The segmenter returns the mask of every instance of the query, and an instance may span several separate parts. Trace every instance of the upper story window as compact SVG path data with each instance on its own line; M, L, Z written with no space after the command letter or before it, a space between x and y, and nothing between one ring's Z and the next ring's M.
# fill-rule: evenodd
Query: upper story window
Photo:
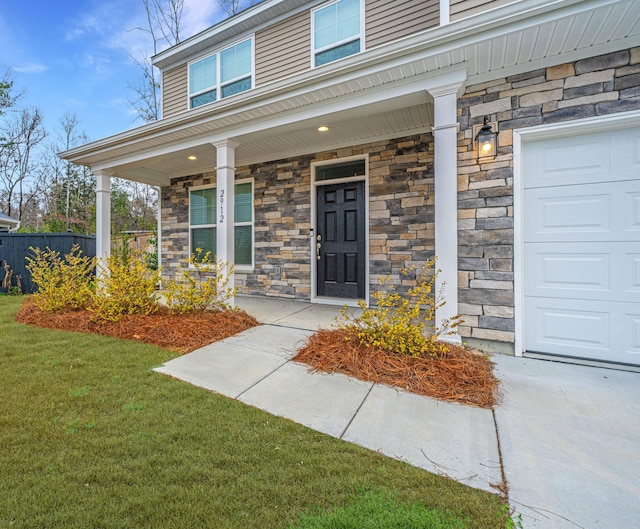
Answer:
M361 9L360 0L338 0L313 11L312 15L313 25L313 53L315 66L320 66L360 52L362 48L361 39Z
M253 40L250 38L189 64L189 91L190 109L251 89L253 85Z

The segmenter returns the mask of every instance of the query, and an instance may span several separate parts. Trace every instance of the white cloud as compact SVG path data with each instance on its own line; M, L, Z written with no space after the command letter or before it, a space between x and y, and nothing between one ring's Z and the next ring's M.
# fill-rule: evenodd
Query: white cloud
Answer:
M96 68L96 73L105 73L106 67L105 60L98 58L109 50L115 50L140 62L153 55L153 43L148 32L144 30L148 23L142 2L138 0L104 0L88 11L78 15L70 22L64 38L69 41L83 39L92 39L87 43L86 54L81 65ZM210 0L184 0L184 4L181 23L182 31L180 38L184 40L206 29L224 17L218 2ZM169 46L165 43L160 43L158 53Z
M146 13L141 9L135 16L131 14L127 17L128 23L122 26L114 34L109 43L110 47L123 50L130 56L141 62L145 57L153 56L153 44L149 33L145 30L147 26ZM182 30L179 38L183 41L195 34L200 32L209 27L219 20L221 16L218 3L210 0L184 0L184 4L181 21ZM169 44L165 42L159 42L157 53L167 48Z
M70 26L65 33L65 40L70 41L83 37L87 35L102 34L103 32L103 26L98 15L94 13L88 13L79 16L76 20L72 21Z
M97 53L86 52L80 59L80 66L93 70L94 73L100 76L109 76L112 72L112 68L111 66L112 62L110 58Z
M220 20L224 17L224 13L220 9L218 2L213 2L210 0L185 0L182 19L184 29L182 41L206 29Z
M14 66L13 69L18 72L28 74L38 74L44 72L49 68L45 65L31 62L28 62L18 66Z

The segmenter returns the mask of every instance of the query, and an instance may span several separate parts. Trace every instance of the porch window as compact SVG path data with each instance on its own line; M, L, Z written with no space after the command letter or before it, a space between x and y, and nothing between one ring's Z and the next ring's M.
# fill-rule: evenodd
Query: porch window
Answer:
M253 40L250 38L189 64L189 91L190 107L195 108L202 105L249 90L253 87Z
M362 48L361 43L361 9L360 0L339 0L313 11L313 49L315 66L320 66L360 52Z
M212 257L217 253L216 224L217 217L216 213L217 193L215 187L191 190L189 203L190 215L190 233L191 253L197 248L201 248L204 252L211 252ZM234 238L235 266L253 266L253 198L252 181L235 183L235 206Z

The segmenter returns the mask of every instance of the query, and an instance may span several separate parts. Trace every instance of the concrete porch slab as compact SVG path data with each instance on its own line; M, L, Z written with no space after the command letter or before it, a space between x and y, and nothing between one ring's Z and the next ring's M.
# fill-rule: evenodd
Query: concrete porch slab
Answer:
M224 340L224 343L233 346L237 345L265 353L278 355L284 358L289 359L295 356L297 350L312 332L307 330L273 325L261 325L247 330Z
M336 437L340 437L366 397L371 387L370 383L364 382L339 374L310 373L307 365L290 362L241 395L239 400L278 416L287 418L313 429Z
M465 484L495 493L496 489L490 485L501 483L501 475L495 428L491 410L443 402L376 384L342 438L392 457L401 459L434 473L445 475Z
M320 327L327 328L334 325L336 317L340 315L341 306L314 304L302 301L237 296L236 305L255 317L262 323L315 331ZM360 311L356 307L353 311Z

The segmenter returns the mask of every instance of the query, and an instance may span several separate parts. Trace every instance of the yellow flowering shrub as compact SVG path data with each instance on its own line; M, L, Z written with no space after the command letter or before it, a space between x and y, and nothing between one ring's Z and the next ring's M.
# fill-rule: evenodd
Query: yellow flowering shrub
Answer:
M30 247L32 255L26 258L27 263L26 267L30 272L33 283L37 286L37 290L33 295L33 300L36 306L43 311L56 312L66 308L77 308L84 307L89 301L93 293L95 285L95 273L96 259L84 255L78 244L74 245L69 253L61 257L59 252L52 250L48 247L44 251L39 248Z
M446 304L442 292L434 293L437 271L434 270L435 258L426 263L416 280L416 284L403 295L397 292L389 277L380 280L381 289L372 294L376 305L368 308L363 300L358 303L363 310L361 316L356 316L346 308L342 312L344 319L340 327L349 331L349 336L354 337L365 347L376 347L391 353L414 356L435 356L446 352L446 344L439 339L444 335L453 333L455 328L462 322L458 315L450 321L443 321L439 327L435 324L436 310ZM402 274L406 276L414 267L402 270Z
M120 256L112 256L100 263L100 276L92 304L89 308L95 315L94 320L99 321L117 321L125 314L141 314L146 315L156 312L159 306L159 298L156 287L160 279L160 270L151 270L147 265L145 255L141 252L133 252L127 259Z
M229 310L231 306L229 300L235 296L237 289L229 286L230 276L233 272L233 265L216 258L212 260L210 251L205 253L198 247L193 255L189 257L185 266L181 266L176 277L165 282L165 293L166 303L170 311L181 314L220 310Z

